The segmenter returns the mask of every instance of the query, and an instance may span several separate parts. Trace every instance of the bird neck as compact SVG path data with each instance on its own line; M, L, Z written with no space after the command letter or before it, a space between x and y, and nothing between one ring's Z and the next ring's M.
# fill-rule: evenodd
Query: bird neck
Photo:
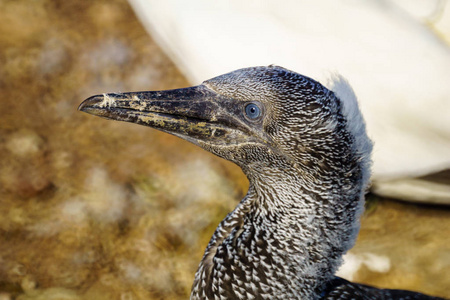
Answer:
M320 295L325 283L330 280L341 262L341 257L353 244L359 229L359 215L362 211L361 187L351 188L344 182L337 181L333 178L346 178L340 174L322 175L316 183L317 174L300 174L296 168L279 170L271 169L250 173L246 172L250 182L250 187L247 195L227 217L218 226L206 250L197 272L190 299L214 299L214 295L220 295L228 299L243 298L253 299L266 296L270 298L276 295L284 299L315 299Z

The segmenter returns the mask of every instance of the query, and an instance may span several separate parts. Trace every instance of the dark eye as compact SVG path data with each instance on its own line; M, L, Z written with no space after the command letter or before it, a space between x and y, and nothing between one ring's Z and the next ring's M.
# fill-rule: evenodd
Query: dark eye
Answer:
M261 114L261 110L259 106L254 103L249 103L251 104L246 105L245 110L245 112L248 118L253 119L254 119L258 118Z

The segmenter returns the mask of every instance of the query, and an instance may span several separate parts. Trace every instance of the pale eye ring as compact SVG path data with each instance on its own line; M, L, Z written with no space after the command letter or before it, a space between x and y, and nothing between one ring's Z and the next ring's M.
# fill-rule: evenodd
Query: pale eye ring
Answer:
M261 109L257 104L253 103L250 103L245 106L245 112L246 116L250 119L256 119L261 116Z

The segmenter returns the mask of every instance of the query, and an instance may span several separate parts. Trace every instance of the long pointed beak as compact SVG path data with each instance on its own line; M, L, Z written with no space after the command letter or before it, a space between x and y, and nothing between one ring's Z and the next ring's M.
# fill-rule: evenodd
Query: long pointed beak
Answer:
M82 102L78 109L81 111L109 119L135 123L151 127L180 137L196 144L200 141L213 142L228 143L237 138L244 138L242 130L247 131L238 119L232 117L235 109L230 101L202 85L194 87L163 91L156 91L106 94L93 96Z

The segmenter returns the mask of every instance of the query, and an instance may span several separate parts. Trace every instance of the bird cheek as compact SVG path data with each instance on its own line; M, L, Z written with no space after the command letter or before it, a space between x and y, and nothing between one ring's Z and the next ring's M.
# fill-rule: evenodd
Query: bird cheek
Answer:
M198 145L205 150L208 151L217 156L230 161L240 166L245 156L242 155L237 146L231 146L226 144L222 144L218 143L212 144L208 142L202 141L198 141Z

